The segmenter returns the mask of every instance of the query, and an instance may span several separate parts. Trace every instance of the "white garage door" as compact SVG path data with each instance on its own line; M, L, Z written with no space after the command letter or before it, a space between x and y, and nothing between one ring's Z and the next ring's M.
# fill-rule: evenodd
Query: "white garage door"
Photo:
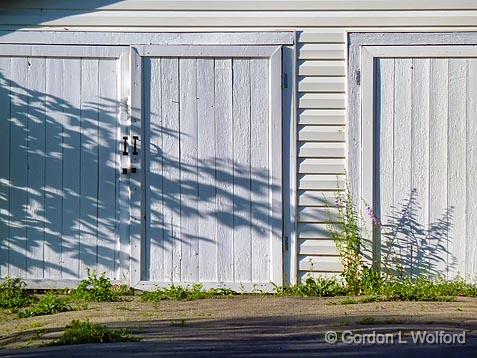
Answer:
M449 278L458 276L473 277L477 272L477 50L472 46L366 46L361 51L362 159L362 196L365 202L372 206L382 222L381 230L375 230L375 249L380 255L376 255L382 265L387 265L400 274L415 276L419 274L439 274Z
M127 61L128 51L114 47L1 45L0 51L0 270L1 278L8 276L42 281L44 286L52 287L65 280L85 278L88 268L106 273L111 278L119 278L121 267L125 273L128 269L127 256L120 257L119 222L118 191L118 126L120 114L120 58L123 53Z
M133 203L136 202L141 224L132 227L133 248L132 257L142 257L133 267L134 284L142 285L203 282L205 286L225 286L250 290L270 286L270 282L282 284L281 129L281 47L193 47L160 47L148 46L137 49L138 54L133 62L133 80L137 89L133 90L131 106L144 109L133 115L133 122L143 116L142 126L137 120L137 136L144 139L144 156L139 152L132 164L139 168L142 160L144 171L130 177L145 190L133 189Z

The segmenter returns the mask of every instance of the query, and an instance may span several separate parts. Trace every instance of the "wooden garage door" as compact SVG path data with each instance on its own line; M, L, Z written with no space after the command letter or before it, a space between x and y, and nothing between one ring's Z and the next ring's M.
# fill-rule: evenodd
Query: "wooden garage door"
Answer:
M271 281L280 284L282 279L281 168L281 128L280 71L281 51L279 47L146 47L137 49L141 56L136 61L137 76L133 80L141 79L143 114L141 133L144 137L143 211L144 215L141 243L142 250L139 280L144 284L162 284L203 282L205 286L226 286L250 290L270 285Z
M106 273L109 278L119 278L120 264L118 226L118 127L120 112L120 57L124 49L111 47L2 45L0 51L0 277L19 277L39 281L38 286L51 287L60 285L67 280L85 278L88 268ZM122 261L123 269L127 270L128 262Z
M382 46L376 47L365 47L362 53L363 69L362 77L363 155L363 196L368 203L373 205L383 224L380 231L380 243L381 263L391 266L400 273L414 276L421 274L442 275L449 278L458 276L473 278L477 271L477 58L477 52L473 46L424 46L404 47Z

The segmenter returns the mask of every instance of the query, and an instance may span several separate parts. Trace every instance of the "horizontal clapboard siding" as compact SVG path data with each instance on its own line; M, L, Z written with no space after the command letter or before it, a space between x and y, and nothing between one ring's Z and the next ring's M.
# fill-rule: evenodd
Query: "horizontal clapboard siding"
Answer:
M405 9L428 10L471 9L477 9L477 4L472 0L460 0L451 2L447 0L422 0L418 1L408 0L402 0L398 2L373 0L356 0L352 1L340 0L230 0L226 1L214 0L166 0L162 1L152 0L133 0L112 2L111 1L84 0L79 2L64 0L44 0L40 1L30 0L16 0L14 8L35 9L41 9L90 10L97 9L99 5L104 10L227 10L294 10L298 9L305 10L367 10L371 9L380 10L398 10Z

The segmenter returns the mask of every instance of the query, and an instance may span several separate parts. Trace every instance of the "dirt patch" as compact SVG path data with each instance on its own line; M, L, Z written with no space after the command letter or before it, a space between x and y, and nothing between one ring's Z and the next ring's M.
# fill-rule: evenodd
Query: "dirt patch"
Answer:
M68 312L52 315L19 319L16 315L5 311L0 311L0 345L5 348L32 347L48 342L58 336L67 324L76 319L85 319L112 327L124 327L145 341L171 341L211 339L245 339L256 335L267 336L276 338L282 335L317 334L328 329L344 329L355 327L423 325L477 330L477 298L460 298L453 302L375 302L360 304L341 304L344 298L301 298L245 295L228 298L207 299L194 301L163 301L158 304L144 303L137 297L130 297L121 302L103 303L88 303L84 310Z

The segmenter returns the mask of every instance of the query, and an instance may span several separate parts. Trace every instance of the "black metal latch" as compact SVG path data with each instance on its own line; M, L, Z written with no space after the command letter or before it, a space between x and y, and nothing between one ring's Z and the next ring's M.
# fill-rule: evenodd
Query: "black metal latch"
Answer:
M128 136L123 136L123 150L122 154L125 156L129 156L128 149L129 144L128 141L129 140ZM137 142L140 138L137 136L133 136L133 150L132 155L137 155L139 154L137 150ZM123 167L122 170L122 174L128 174L128 168ZM137 172L137 168L133 167L131 167L131 173L135 173Z

